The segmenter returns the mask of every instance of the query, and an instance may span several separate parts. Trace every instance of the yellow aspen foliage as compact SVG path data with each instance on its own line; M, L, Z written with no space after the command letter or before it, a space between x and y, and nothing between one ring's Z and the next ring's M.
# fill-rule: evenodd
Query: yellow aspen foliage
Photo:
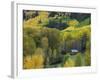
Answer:
M24 58L24 63L23 68L26 69L30 69L39 68L43 68L44 67L43 62L44 64L44 59L43 55L38 55L40 54L36 55L37 54L33 55L32 56L31 58L28 56Z
M71 20L66 23L70 26L74 26L75 27L80 23L76 20Z
M71 59L69 57L69 59L65 61L64 66L65 67L74 67L75 66L75 62Z
M32 56L33 68L43 68L44 67L43 62L44 64L44 59L43 55L39 54L36 54Z
M44 57L42 48L37 48L34 54L30 56L26 55L28 56L24 57L24 61L23 68L25 69L29 69L42 68L44 67Z
M35 68L43 68L44 66L44 57L42 48L37 48L35 51L34 55L32 57L32 61L34 66L32 67Z
M62 36L63 37L63 41L67 40L71 40L71 34L68 32L64 32Z
M25 57L24 58L23 68L25 69L32 69L33 67L33 63L31 57L32 56L27 56Z
M37 16L37 17L29 19L29 20L22 22L24 23L24 27L30 27L37 28L41 28L41 24L40 26L39 21L46 21L48 17L49 13L48 15L48 12L42 11L38 13L40 14Z
M39 15L41 19L46 18L48 18L49 13L45 11L41 11L40 13L39 11Z

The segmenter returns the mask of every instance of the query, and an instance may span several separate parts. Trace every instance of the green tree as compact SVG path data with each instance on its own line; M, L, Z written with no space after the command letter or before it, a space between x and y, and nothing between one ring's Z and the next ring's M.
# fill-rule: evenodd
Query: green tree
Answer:
M86 66L90 66L91 64L91 58L90 51L87 50L85 53L85 64Z
M53 57L56 58L57 56L57 50L55 48L53 51Z
M52 57L52 49L50 48L49 47L48 52L49 57Z
M29 36L29 37L33 37L33 33L34 35L33 31L34 32L32 28L28 27L24 27L26 28L23 28L23 32L24 30L23 34Z
M77 53L75 62L75 66L80 67L78 66L82 66L82 58L81 53Z
M90 46L90 41L89 39L86 43L86 47L85 56L85 64L86 66L90 66L91 64L91 59Z
M91 24L91 20L89 16L88 18L85 19L79 23L79 27L84 27L82 26L90 25Z
M53 51L53 49L57 49L59 47L60 43L60 31L56 29L49 29L47 36L48 38L49 46Z
M47 49L49 44L48 43L48 38L47 37L43 37L41 40L41 45L43 49Z
M32 55L34 52L36 48L36 46L35 42L32 37L31 37L28 35L24 35L23 40L23 52L24 56L28 55Z

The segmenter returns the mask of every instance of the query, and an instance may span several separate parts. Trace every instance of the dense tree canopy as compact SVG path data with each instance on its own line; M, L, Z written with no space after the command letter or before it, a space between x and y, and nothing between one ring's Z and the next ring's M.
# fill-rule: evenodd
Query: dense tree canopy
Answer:
M43 11L25 10L23 10L23 57L24 55L23 62L23 68L25 69L42 68L67 67L73 67L86 66L90 66L91 64L91 43L91 14L85 13L79 13L63 12L59 12Z

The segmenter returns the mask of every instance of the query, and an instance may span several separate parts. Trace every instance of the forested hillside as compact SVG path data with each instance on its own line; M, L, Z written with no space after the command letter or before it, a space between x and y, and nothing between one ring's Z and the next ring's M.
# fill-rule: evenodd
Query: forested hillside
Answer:
M42 11L24 10L23 11L23 68L26 69L30 69L47 68L66 67L73 67L90 66L91 64L91 49L90 51L91 45L91 14L87 13L80 13L62 12L58 12Z

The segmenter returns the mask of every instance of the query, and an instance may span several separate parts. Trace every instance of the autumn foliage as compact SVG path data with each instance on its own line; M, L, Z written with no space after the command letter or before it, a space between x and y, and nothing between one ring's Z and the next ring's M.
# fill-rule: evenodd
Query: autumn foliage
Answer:
M63 12L59 12L43 11L25 10L23 10L23 69L35 69L60 67L73 67L90 66L91 64L91 40L91 17L89 13L79 13Z

